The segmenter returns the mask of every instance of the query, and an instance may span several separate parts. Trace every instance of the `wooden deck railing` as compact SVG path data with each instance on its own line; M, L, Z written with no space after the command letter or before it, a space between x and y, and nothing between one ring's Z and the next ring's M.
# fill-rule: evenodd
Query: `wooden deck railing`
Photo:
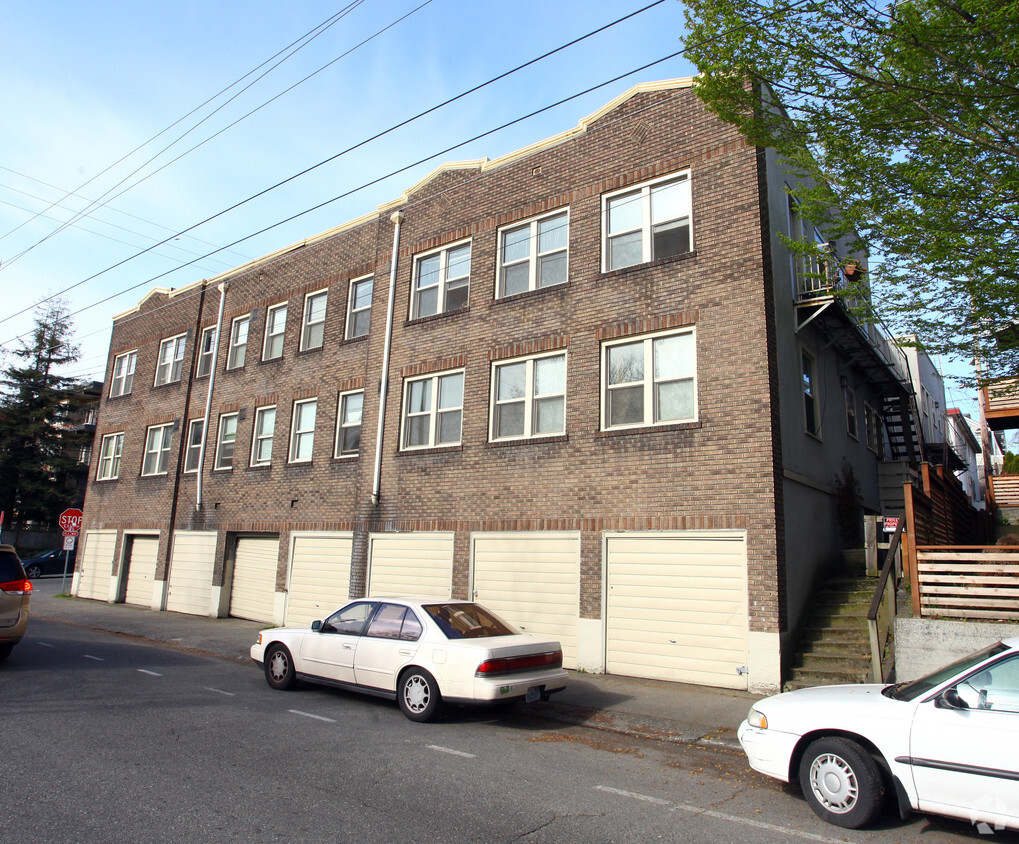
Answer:
M915 552L914 611L918 607L920 616L977 619L1019 619L1019 548L1012 550L999 546L917 546Z

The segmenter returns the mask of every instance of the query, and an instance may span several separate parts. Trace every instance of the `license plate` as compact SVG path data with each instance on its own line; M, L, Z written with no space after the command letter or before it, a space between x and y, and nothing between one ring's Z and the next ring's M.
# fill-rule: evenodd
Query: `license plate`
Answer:
M528 688L525 697L525 702L530 703L540 700L542 687L538 686Z

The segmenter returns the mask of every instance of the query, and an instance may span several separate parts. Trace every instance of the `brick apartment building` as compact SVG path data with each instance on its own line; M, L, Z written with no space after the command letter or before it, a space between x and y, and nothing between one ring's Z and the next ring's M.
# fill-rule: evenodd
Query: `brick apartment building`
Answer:
M156 289L114 322L74 589L78 595L172 611L300 625L323 616L349 597L398 593L477 598L526 630L558 636L569 667L753 690L775 689L814 583L840 554L833 483L845 460L854 467L866 509L877 512L883 405L902 385L879 337L857 325L830 289L804 278L777 235L808 236L785 191L787 177L772 152L758 149L703 108L687 79L637 85L570 131L498 159L447 164L378 211L218 276L175 291Z

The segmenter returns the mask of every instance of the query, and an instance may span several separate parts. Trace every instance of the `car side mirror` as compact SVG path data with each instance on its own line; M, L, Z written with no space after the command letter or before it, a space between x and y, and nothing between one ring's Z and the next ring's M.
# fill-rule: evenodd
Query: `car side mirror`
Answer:
M943 692L935 701L935 706L939 708L956 709L969 709L969 706L963 699L956 688L952 687Z
M311 623L311 630L317 632L321 630L323 622L320 620L316 620Z

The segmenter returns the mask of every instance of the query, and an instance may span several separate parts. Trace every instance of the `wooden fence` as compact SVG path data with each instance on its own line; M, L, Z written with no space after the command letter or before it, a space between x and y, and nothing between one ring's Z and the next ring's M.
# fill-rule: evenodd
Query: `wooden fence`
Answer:
M920 546L915 549L916 578L913 593L914 613L921 617L935 617L981 619L1019 619L1019 549L991 546Z

